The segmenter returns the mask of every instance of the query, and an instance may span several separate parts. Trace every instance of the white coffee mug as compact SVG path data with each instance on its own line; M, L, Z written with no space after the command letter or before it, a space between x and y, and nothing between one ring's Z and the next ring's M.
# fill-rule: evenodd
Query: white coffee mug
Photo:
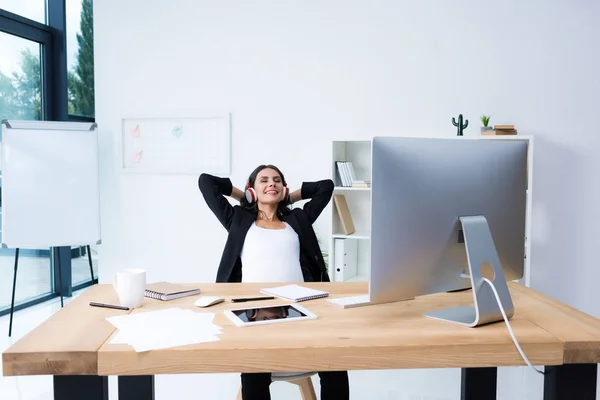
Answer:
M127 307L133 308L141 306L143 302L146 284L146 271L141 269L126 269L121 272L114 273L113 282L113 286L117 294L120 305Z

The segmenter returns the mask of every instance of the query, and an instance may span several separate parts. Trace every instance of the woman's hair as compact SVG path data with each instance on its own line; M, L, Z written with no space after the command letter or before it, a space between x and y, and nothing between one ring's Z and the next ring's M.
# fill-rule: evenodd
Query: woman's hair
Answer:
M255 181L258 175L262 170L267 168L275 170L279 175L284 186L287 186L284 175L279 168L273 165L260 165L251 173L248 179L247 183L249 183L250 187L254 187ZM240 203L243 208L254 213L258 214L259 211L257 203L258 202L250 203L246 200L245 196L242 196ZM277 212L278 219L289 214L290 210L286 203L285 199L278 203Z

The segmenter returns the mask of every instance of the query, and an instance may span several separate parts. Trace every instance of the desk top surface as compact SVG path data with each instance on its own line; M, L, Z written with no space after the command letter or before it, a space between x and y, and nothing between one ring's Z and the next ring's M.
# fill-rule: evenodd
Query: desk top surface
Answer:
M504 366L525 365L512 341L505 324L497 323L475 328L470 328L424 317L423 313L442 308L472 304L471 291L423 296L411 301L344 309L317 298L300 304L318 315L319 319L241 328L234 325L222 312L241 305L228 301L233 297L256 296L261 288L278 284L185 284L200 287L203 295L217 295L225 298L225 302L205 309L193 306L198 295L165 302L146 298L142 307L129 312L88 306L90 301L117 303L116 295L111 285L94 285L30 333L15 343L3 353L3 375L66 374L137 375L216 372L303 371ZM597 363L600 359L600 320L578 311L516 283L508 283L516 310L511 324L524 352L534 365L559 365L565 363ZM137 353L127 344L111 344L110 340L117 332L105 317L162 309L172 307L215 313L214 323L224 328L219 341ZM367 283L334 283L301 283L306 286L329 291L331 298L365 294L369 291ZM247 302L244 306L288 303L278 299L273 301Z

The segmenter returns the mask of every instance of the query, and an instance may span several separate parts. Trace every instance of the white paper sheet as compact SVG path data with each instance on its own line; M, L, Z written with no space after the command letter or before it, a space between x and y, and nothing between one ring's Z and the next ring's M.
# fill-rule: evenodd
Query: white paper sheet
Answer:
M214 313L201 313L190 310L183 310L179 308L171 308L162 310L143 312L128 315L114 316L106 319L118 329L117 334L111 340L110 344L129 344L138 352L181 346L192 344L212 342L220 340L218 336L222 333L221 327L213 323Z

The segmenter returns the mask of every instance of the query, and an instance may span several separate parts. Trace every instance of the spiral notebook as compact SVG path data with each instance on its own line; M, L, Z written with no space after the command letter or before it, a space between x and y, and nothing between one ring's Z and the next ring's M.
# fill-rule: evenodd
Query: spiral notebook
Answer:
M309 288L293 284L290 285L288 285L270 288L266 288L261 290L262 293L267 294L278 297L295 302L299 302L314 299L326 297L330 294L325 291Z
M145 296L151 298L159 300L166 301L183 297L195 295L200 293L200 288L190 288L182 285L165 282L156 282L158 283L147 284L145 292Z

